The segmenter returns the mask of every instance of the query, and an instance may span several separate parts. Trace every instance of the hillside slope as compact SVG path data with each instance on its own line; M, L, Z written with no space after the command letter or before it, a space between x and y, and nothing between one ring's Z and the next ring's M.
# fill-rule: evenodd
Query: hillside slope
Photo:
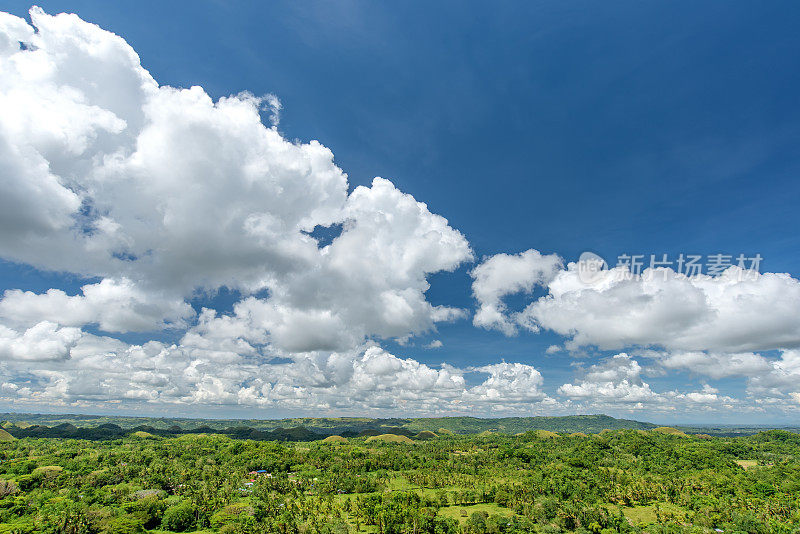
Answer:
M605 429L639 429L646 430L656 428L655 424L624 419L618 419L605 415L578 415L576 416L561 416L517 417L488 419L468 417L422 418L410 420L405 426L410 429L416 431L428 430L433 431L444 428L458 434L471 434L489 431L507 434L514 434L534 430L545 430L553 432L574 432L597 433Z
M160 435L169 435L183 433L224 433L240 439L273 439L297 441L307 441L334 434L348 437L393 434L411 437L423 431L439 434L478 434L482 432L513 434L534 430L571 433L575 432L596 433L606 429L653 429L654 424L599 415L583 415L577 416L490 418L460 417L389 419L351 418L298 418L275 420L174 419L158 418L104 416L37 414L1 414L11 424L7 427L21 436L56 437L79 437L91 439L111 439L137 431ZM16 426L15 421L26 421Z

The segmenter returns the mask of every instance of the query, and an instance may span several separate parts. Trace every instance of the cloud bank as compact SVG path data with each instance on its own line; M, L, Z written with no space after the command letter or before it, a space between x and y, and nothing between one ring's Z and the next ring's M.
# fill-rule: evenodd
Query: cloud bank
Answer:
M587 278L581 272L577 263L563 264L560 258L530 250L516 256L501 254L487 258L473 270L473 292L478 303L474 324L511 335L522 329L533 332L552 331L566 338L565 348L572 351L630 349L642 354L660 371L683 371L713 379L740 377L747 380L747 391L754 402L780 402L786 407L798 389L796 351L800 343L800 281L787 274L752 272L733 265L717 276L679 274L668 268L646 269L637 276L624 267L602 270ZM709 385L705 393L691 392L688 397L673 392L668 398L656 394L639 377L643 369L638 362L623 352L593 368L581 383L561 385L558 392L572 399L592 399L598 406L611 399L624 403L664 402L685 399L712 399ZM531 294L537 284L546 292L543 296L533 299L520 312L508 312L502 298L517 293ZM552 345L546 352L554 354L561 348ZM778 359L768 355L778 352Z
M41 293L9 289L0 300L0 348L6 400L21 405L68 405L132 401L173 404L233 404L282 408L362 410L389 409L481 409L484 404L513 406L542 399L540 374L528 365L485 367L486 380L468 387L463 370L444 365L437 368L389 354L375 343L382 339L406 339L463 316L465 311L427 302L428 274L453 270L473 257L466 238L423 204L382 178L350 190L346 174L335 164L332 152L317 142L289 142L277 129L278 99L242 93L214 101L201 87L179 88L159 85L141 65L138 55L123 39L73 15L51 16L33 7L30 22L7 14L0 17L0 257L44 270L69 272L95 280L73 295L57 288ZM198 315L188 301L199 292L213 292L225 286L243 295L228 315L204 308ZM178 343L127 344L110 334L164 330L186 330ZM341 225L341 234L325 245L312 236L315 229ZM263 124L260 113L266 105L273 113L272 125Z

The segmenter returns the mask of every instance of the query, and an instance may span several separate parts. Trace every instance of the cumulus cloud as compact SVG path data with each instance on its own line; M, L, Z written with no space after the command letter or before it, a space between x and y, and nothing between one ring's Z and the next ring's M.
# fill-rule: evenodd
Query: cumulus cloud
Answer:
M663 371L684 371L714 379L744 377L748 393L755 398L787 399L800 375L795 355L800 339L800 281L786 274L750 272L733 265L718 276L697 275L689 277L668 269L647 269L640 275L633 275L624 267L594 272L588 281L575 262L562 268L554 261L556 271L549 278L531 275L527 283L543 285L548 293L533 300L520 313L507 313L497 295L508 295L520 286L512 274L507 285L486 283L488 273L503 272L494 268L495 257L501 266L510 259L504 254L487 259L473 271L474 287L503 287L511 289L485 290L486 297L480 298L476 321L491 324L510 335L520 327L535 332L546 329L566 337L565 348L573 353L593 348L604 350L632 349L654 360L655 366ZM676 403L710 397L707 391L688 394L668 392L658 395L638 378L639 366L634 360L615 358L592 370L584 381L561 386L559 393L573 399L615 399L621 402L666 401ZM617 369L621 364L636 375L618 379L599 380L596 372ZM492 312L494 319L477 321L485 309ZM777 359L763 353L776 351L782 355ZM546 352L553 355L559 346L550 346ZM516 265L524 263L518 258L513 258ZM719 405L729 401L719 397Z
M574 263L559 272L549 285L549 294L533 302L522 312L523 322L568 336L572 347L592 345L604 349L619 349L632 346L661 347L672 350L698 351L739 352L788 348L800 345L800 282L786 274L768 273L746 273L734 265L717 277L702 275L688 277L668 269L647 270L640 276L632 276L622 267L600 272L596 281L590 286L583 282Z
M670 353L657 353L653 356L658 358L658 362L663 368L671 370L683 370L717 379L734 376L754 376L771 370L772 366L766 357L753 353L730 353L682 352L678 351Z
M57 324L47 321L42 321L22 332L18 332L0 324L0 359L6 359L26 362L35 361L60 360L68 358L70 349L77 343L81 336L80 328L60 328Z
M543 411L549 399L541 390L543 380L540 373L529 365L503 363L468 371L445 365L433 367L409 358L400 358L375 345L368 344L346 352L306 352L287 359L267 360L241 346L228 350L197 335L187 335L175 346L153 341L142 345L129 345L107 337L100 337L71 329L69 356L45 368L16 365L6 371L10 379L0 393L0 400L12 401L19 406L96 406L109 401L138 405L186 407L196 405L222 405L305 411L310 410L357 414L444 414L483 413L494 410L526 414ZM463 374L477 372L488 374L480 384L469 387ZM219 336L227 343L234 335Z
M73 15L51 16L34 7L28 21L3 13L0 19L0 257L46 270L72 273L88 281L75 295L57 288L38 293L9 288L0 300L0 360L4 377L1 400L22 406L95 405L107 402L135 405L232 405L307 410L437 412L499 406L524 413L545 400L540 373L531 366L506 363L480 368L486 380L468 387L463 370L445 364L434 366L392 355L377 344L378 339L405 339L434 329L437 323L465 317L464 310L427 302L428 275L453 270L474 256L465 237L422 203L381 177L352 190L329 149L316 142L290 142L277 130L281 105L276 96L244 93L214 100L200 87L179 88L160 85L141 65L138 55L123 39ZM187 300L225 286L243 295L228 314L205 308L196 316ZM153 341L134 345L104 334L165 329L184 331L176 344ZM328 243L314 238L316 228L340 227L342 232ZM529 265L548 262L528 252L520 256ZM272 112L271 125L261 123L262 110ZM515 283L522 289L534 282L522 278Z
M45 270L70 273L86 281L79 292L6 290L0 300L0 401L38 406L114 403L182 405L204 404L360 412L389 409L401 413L467 413L484 410L526 413L562 405L544 392L542 374L530 365L506 362L464 369L399 357L380 347L381 339L407 340L467 315L463 309L428 302L429 275L454 270L474 257L466 237L422 203L382 177L352 189L330 150L316 141L291 142L277 128L282 104L274 95L238 94L214 100L200 87L179 88L159 85L124 39L72 15L51 16L34 7L30 22L0 12L0 258ZM647 347L663 351L655 363L663 369L692 371L713 378L748 375L748 392L787 399L796 391L800 337L800 283L787 275L769 273L743 280L733 267L719 277L683 277L665 269L653 277L620 277L620 270L603 271L591 286L581 282L574 265L532 249L518 254L499 254L485 259L472 270L475 326L514 335L521 330L550 330L568 338L564 349ZM730 402L709 384L699 391L654 393L642 379L639 363L623 354L592 367L581 379L558 389L568 403L599 402L633 405L669 401L706 405ZM197 314L189 303L195 296L225 287L242 296L227 313L205 308ZM179 341L130 344L106 334L177 330ZM547 292L520 312L509 311L505 300L516 293L532 294L538 286ZM315 238L319 229L342 229L330 242ZM757 352L783 349L780 359L770 359ZM264 109L273 114L269 126L261 122ZM464 378L481 375L478 384Z
M194 310L183 299L161 295L154 291L146 292L137 287L129 280L105 279L98 283L83 286L81 295L68 295L60 289L51 289L41 294L8 289L0 301L0 318L11 324L34 324L44 319L65 326L80 326L95 324L107 332L122 332L156 330L171 327L184 327L187 320L194 316Z
M542 255L539 251L531 249L516 255L498 254L486 259L471 272L473 279L472 290L479 306L473 318L473 325L489 329L497 329L510 336L517 332L517 318L508 316L507 308L503 301L503 297L521 292L531 293L535 285L547 285L562 267L562 260L556 255ZM529 325L530 330L536 330L535 325Z
M691 392L685 395L691 401L698 403L716 403L719 399L719 395L718 397L719 390L713 387L708 384L704 384L702 390L698 392Z
M262 98L246 93L214 100L200 87L176 88L159 85L141 65L136 52L121 38L72 15L49 16L36 7L30 11L32 25L5 13L0 21L3 45L0 49L0 184L0 257L39 267L103 279L83 288L83 295L69 295L55 288L41 295L10 290L1 303L3 318L31 322L45 319L64 325L96 324L108 333L182 325L193 314L184 300L197 292L226 286L246 294L236 318L252 329L270 333L270 342L286 351L343 350L371 338L403 337L430 330L436 322L459 318L464 312L426 302L427 274L450 270L473 257L467 240L441 217L381 177L349 194L346 174L335 165L332 152L318 142L294 143L261 122L260 108L269 107L276 122L281 103L271 94ZM309 234L313 229L341 223L343 233L324 247Z
M800 380L800 358L797 350L783 350L776 356L750 352L744 353L684 352L642 351L641 355L654 363L653 371L686 371L692 374L714 379L733 378L742 379L746 385L745 391L756 404L767 404L780 405L784 408L790 407L790 400ZM706 393L719 393L718 391L710 392L711 386L705 385L704 391L685 395L687 399L697 401L704 398L710 403L714 399ZM715 400L731 403L730 397L721 395Z
M543 382L542 374L532 366L519 363L509 363L504 362L475 368L474 371L489 374L485 381L469 390L469 396L474 399L490 399L502 403L508 403L543 400L546 396L541 389Z
M589 409L640 411L645 410L655 413L670 413L679 412L684 416L689 413L722 412L733 409L744 411L753 411L754 407L732 397L720 394L719 390L706 382L699 391L680 392L676 390L656 391L642 378L645 370L638 361L625 353L620 353L602 360L584 371L581 378L574 383L568 383L561 386L557 391L579 405Z
M693 357L688 353L709 352L730 354L795 348L800 344L800 281L787 274L746 271L736 266L730 267L718 276L680 274L668 268L645 269L642 274L634 275L624 266L598 271L588 281L576 263L570 263L564 269L558 256L544 256L533 249L516 256L501 254L487 258L473 270L473 291L479 304L474 321L476 325L498 329L512 336L520 327L535 332L546 329L567 337L567 349L592 346L605 350L617 350L631 347L660 348L684 353L684 358ZM542 285L548 293L531 301L521 313L507 313L501 298L516 292L529 291L536 285Z
M800 350L787 350L782 352L779 358L769 361L769 365L766 370L748 375L748 392L762 396L783 397L795 391L800 383Z
M583 379L575 384L564 384L559 389L559 393L571 398L633 403L653 400L657 397L648 384L642 381L641 377L642 369L639 363L631 358L625 353L620 353L590 368Z

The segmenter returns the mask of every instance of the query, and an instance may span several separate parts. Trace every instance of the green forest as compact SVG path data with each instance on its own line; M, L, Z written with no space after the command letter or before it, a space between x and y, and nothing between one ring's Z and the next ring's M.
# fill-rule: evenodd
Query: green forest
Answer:
M235 533L559 533L672 532L779 533L800 532L800 435L780 429L743 436L716 436L686 433L670 427L607 429L596 433L535 430L514 434L489 431L461 435L444 426L411 434L407 425L383 434L374 426L351 438L333 435L311 441L244 439L223 433L193 432L160 435L135 429L116 439L85 439L25 436L45 433L43 425L7 421L0 433L0 533L117 533L212 532Z

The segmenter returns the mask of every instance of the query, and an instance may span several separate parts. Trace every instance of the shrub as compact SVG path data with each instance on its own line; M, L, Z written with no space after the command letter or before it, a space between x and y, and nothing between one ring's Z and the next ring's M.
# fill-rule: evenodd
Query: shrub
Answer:
M173 531L182 532L192 527L195 522L195 511L193 506L188 502L181 503L167 508L164 513L162 520L162 528Z
M12 480L0 479L0 498L3 498L7 496L15 495L19 490L18 485Z
M127 515L116 517L108 522L103 530L103 534L136 534L145 532L143 522L139 519L135 517Z

